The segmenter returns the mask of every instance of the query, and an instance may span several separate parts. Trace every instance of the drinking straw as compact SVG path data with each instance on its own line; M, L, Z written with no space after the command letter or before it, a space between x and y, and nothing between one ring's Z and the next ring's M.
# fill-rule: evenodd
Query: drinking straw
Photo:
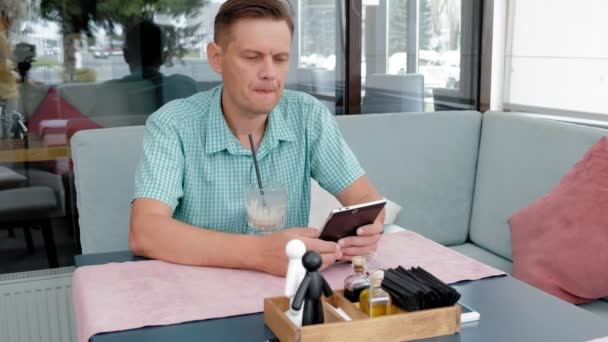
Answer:
M248 136L252 153L254 162L257 179L258 184L260 192L262 196L262 200L264 195L263 187L261 179L261 175L257 158L256 151L253 140L252 135L253 134L248 134Z

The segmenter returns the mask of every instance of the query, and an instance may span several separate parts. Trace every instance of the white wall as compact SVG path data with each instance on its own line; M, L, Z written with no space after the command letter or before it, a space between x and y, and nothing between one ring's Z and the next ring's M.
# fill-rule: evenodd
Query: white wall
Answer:
M505 57L507 18L507 0L495 0L494 3L493 26L492 49L491 87L490 110L494 110L499 111L503 110L505 74Z

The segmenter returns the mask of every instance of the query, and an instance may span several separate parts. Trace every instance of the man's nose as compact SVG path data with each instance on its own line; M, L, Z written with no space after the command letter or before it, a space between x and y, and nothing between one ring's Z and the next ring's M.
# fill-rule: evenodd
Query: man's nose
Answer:
M259 72L259 77L262 79L271 79L271 80L276 78L276 66L272 57L270 56L264 58Z

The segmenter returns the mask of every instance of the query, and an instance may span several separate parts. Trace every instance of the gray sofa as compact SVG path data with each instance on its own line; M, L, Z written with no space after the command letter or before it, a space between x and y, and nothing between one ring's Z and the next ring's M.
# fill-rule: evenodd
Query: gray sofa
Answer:
M148 80L132 80L126 81L118 79L112 81L93 83L69 83L58 85L56 89L60 96L87 118L104 127L116 127L136 125L143 125L148 116L157 109L157 86ZM164 78L163 92L171 99L188 97L196 91L207 90L219 84L219 81L199 82L195 83L190 78L179 75L169 75Z
M541 119L518 113L460 111L452 112L384 114L338 117L338 122L345 138L359 159L371 180L385 196L403 207L395 225L412 230L482 262L510 273L512 269L510 233L507 221L511 215L553 188L561 178L601 136L608 135L608 130ZM141 147L143 126L78 132L72 139L72 147L83 252L88 253L128 249L129 204L133 186L133 176ZM599 300L581 307L608 318L608 301ZM386 231L399 230L397 226L387 226Z

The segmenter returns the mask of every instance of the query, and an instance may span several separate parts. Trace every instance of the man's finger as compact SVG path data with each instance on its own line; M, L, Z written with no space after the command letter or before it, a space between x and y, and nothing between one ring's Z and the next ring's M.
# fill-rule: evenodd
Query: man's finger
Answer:
M326 253L336 253L340 252L341 248L338 244L334 242L321 240L317 239L305 239L304 242L306 244L307 250L315 250L321 254Z
M301 237L315 238L319 235L319 230L315 228L291 228L287 230L285 230L296 235L303 236Z
M347 255L343 254L340 259L342 261L352 261L353 256L349 255Z
M323 253L325 254L321 254L322 262L322 269L326 268L328 266L333 264L337 259L338 261L338 255L340 254L328 253Z
M376 235L364 236L357 236L347 237L337 241L341 248L354 247L360 247L370 245L378 242L380 238L380 234L374 234Z
M352 256L362 255L366 255L377 250L377 243L375 243L364 247L352 247L344 248L342 251L342 260L345 260L345 257Z
M359 236L374 235L379 234L383 232L383 227L384 226L379 223L375 222L374 223L359 227L357 230L357 235Z

